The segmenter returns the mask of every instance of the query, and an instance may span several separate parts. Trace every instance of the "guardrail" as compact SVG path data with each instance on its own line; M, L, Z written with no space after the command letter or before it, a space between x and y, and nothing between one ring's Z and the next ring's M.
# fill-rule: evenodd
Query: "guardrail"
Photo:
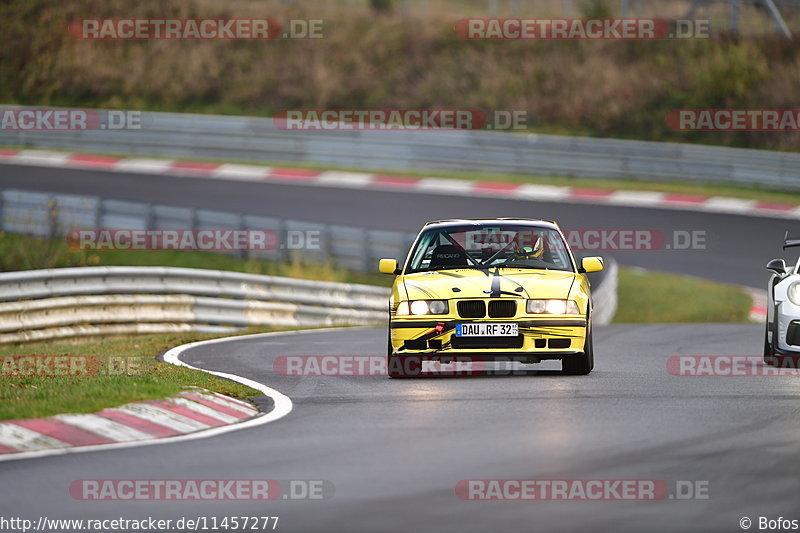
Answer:
M86 152L138 154L261 162L293 162L362 169L482 171L600 178L619 177L642 180L736 183L800 191L800 154L771 151L685 144L481 131L287 131L279 128L268 118L144 112L141 129L70 131L20 131L0 130L0 145L77 150Z
M83 336L183 331L230 332L250 326L295 326L300 327L373 324L386 321L388 304L388 290L381 287L305 280L210 270L164 267L81 267L0 273L0 343L14 343Z
M604 263L604 270L598 273L588 275L592 286L593 312L592 319L596 325L606 325L611 323L616 312L618 303L618 263L612 257L606 257Z
M295 326L300 327L378 324L386 321L389 291L383 287L313 281L210 270L164 267L81 267L0 273L0 344L18 343L76 337L185 331L228 333L252 326ZM593 291L595 324L609 324L616 310L616 262L608 259L603 276L595 278Z

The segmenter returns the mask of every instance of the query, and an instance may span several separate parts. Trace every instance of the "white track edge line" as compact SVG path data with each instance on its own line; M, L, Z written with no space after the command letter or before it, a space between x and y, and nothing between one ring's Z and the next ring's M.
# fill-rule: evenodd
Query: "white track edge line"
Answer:
M171 437L157 438L147 440L43 450L5 454L0 454L0 462L10 461L58 455L130 448L195 440L262 425L281 419L292 411L293 403L289 397L261 383L233 374L206 370L188 364L180 360L180 356L186 351L201 346L229 342L236 340L311 333L341 329L359 329L344 326L344 328L318 328L305 330L283 331L226 337L189 343L172 348L163 355L163 361L173 365L201 371L209 374L228 379L260 391L273 400L275 407L268 413L259 415L245 421Z

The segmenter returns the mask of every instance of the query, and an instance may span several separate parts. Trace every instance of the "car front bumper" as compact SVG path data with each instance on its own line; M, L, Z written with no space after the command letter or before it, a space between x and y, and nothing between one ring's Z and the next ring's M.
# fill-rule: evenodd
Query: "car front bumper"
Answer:
M583 352L587 330L587 322L585 317L567 317L475 320L446 318L439 320L429 318L421 319L393 319L390 324L390 336L393 353L399 356L411 355L435 359L445 356L460 356L492 360L503 360L534 361L548 359L558 359ZM456 324L477 323L517 323L519 335L515 337L455 337Z

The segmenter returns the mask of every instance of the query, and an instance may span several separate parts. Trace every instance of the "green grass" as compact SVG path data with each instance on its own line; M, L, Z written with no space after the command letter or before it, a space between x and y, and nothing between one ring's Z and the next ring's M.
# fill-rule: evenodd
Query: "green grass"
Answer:
M708 323L721 322L748 322L751 297L737 287L695 278L631 268L620 268L618 284L618 309L613 322L618 323L675 323L698 322Z
M179 367L157 361L156 357L170 348L189 342L213 338L212 334L182 333L125 338L95 339L78 342L63 341L45 344L9 346L0 346L0 420L50 416L62 413L90 413L131 402L160 399L174 395L188 387L200 387L238 398L261 396L260 392L245 386L198 371ZM89 369L105 368L111 358L124 358L114 360L117 371L92 373L88 375L63 375L69 372L52 372L48 375L19 375L20 359L15 357L24 355L53 356L72 356L74 361L77 356L85 356L89 362L83 365ZM121 360L127 361L123 367L118 364ZM263 328L258 331L271 331Z
M66 239L43 239L25 235L9 234L0 232L0 271L14 271L35 269L90 266L162 266L213 269L314 280L372 284L387 286L391 284L391 277L377 273L377 263L375 273L361 273L335 268L327 264L313 264L294 261L285 263L255 259L242 260L230 255L219 253L175 250L165 251L127 251L123 250L93 251L70 250Z

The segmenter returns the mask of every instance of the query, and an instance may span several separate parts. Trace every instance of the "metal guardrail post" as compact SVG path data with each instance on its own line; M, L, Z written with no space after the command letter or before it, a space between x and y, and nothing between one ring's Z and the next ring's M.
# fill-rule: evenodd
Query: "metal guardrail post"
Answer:
M244 215L240 213L241 214L237 214L237 230L247 230L245 222ZM243 261L247 259L249 254L249 250L237 250L237 255L236 255L238 259Z
M51 239L55 238L56 234L57 222L57 205L54 199L51 197L48 201L46 222L47 226L47 232L46 230L47 237Z
M329 228L324 228L320 230L319 237L319 243L321 256L323 260L332 264L334 262L334 258L332 252L332 238L331 232Z
M359 264L360 264L359 270L365 273L369 271L369 264L371 255L369 245L369 230L360 227L359 232L359 242L361 246L360 260Z
M280 219L278 222L277 231L276 229L278 244L279 261L286 262L289 258L289 252L286 246L286 239L287 231L284 219Z

